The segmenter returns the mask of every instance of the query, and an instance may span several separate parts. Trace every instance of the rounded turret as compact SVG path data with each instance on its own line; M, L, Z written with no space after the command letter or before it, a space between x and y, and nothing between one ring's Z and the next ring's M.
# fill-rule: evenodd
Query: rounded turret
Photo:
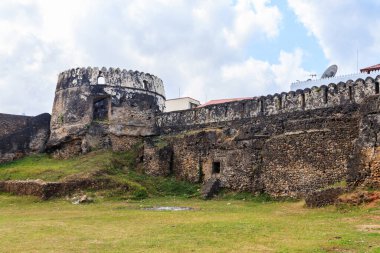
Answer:
M155 118L156 113L164 111L165 103L165 95L163 81L154 75L146 73L109 68L92 68L78 68L65 71L59 74L52 113L51 128L51 134L48 145L52 148L59 147L70 144L70 148L76 153L92 148L108 146L112 147L125 145L126 149L130 143L123 143L119 138L155 135L156 131Z

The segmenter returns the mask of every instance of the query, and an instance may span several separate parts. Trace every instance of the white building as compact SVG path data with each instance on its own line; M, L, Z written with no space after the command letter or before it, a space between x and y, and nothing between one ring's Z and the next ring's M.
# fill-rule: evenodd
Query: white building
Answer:
M169 112L174 111L191 109L199 106L200 105L200 101L197 100L189 97L180 97L182 98L167 99L165 103L165 108L166 106L165 112Z
M301 81L295 82L291 84L291 91L295 91L299 89L311 88L314 86L319 87L323 85L328 85L332 83L337 84L341 82L354 81L361 79L365 80L367 77L371 77L374 79L378 76L380 75L380 64L375 65L367 67L360 70L362 72L358 73L350 74L347 75L337 76L326 78L314 80Z

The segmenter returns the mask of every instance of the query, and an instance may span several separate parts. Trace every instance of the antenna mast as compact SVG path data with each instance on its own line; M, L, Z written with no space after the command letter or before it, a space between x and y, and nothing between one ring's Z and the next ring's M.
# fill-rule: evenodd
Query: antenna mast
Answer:
M357 50L357 72L359 73L358 60L358 47Z

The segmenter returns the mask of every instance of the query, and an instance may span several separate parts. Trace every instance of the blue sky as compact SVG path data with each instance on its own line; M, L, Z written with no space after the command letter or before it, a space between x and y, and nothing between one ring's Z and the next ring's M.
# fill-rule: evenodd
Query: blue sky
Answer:
M356 52L359 48L359 68L380 63L380 34L377 28L380 24L380 1L376 0L272 0L127 0L1 0L0 8L0 113L7 113L34 115L45 112L51 112L54 91L58 73L69 68L95 66L117 67L152 73L164 81L167 99L177 97L180 89L182 96L190 96L203 101L213 99L267 95L288 90L292 81L308 79L310 74L320 75L331 63L339 66L338 75L356 72Z

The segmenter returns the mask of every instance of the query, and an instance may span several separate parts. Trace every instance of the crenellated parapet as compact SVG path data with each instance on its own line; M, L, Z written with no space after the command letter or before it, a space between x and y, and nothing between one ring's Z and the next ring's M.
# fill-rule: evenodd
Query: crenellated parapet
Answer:
M141 90L144 91L153 92L165 98L165 92L163 83L161 79L148 73L141 72L117 68L106 68L89 67L85 68L79 68L67 70L59 74L56 91L69 88L85 86L89 86L104 85L112 87L121 87Z
M380 79L380 74L376 78L368 77L364 79L358 79L355 81L341 82L336 84L332 83L318 87L313 87L287 92L244 100L213 105L187 110L170 112L160 114L157 118L157 123L161 128L169 127L198 125L258 117L274 115L281 113L289 113L297 111L303 111L323 108L327 108L352 103L361 104L367 96L380 94L380 89L379 85Z

